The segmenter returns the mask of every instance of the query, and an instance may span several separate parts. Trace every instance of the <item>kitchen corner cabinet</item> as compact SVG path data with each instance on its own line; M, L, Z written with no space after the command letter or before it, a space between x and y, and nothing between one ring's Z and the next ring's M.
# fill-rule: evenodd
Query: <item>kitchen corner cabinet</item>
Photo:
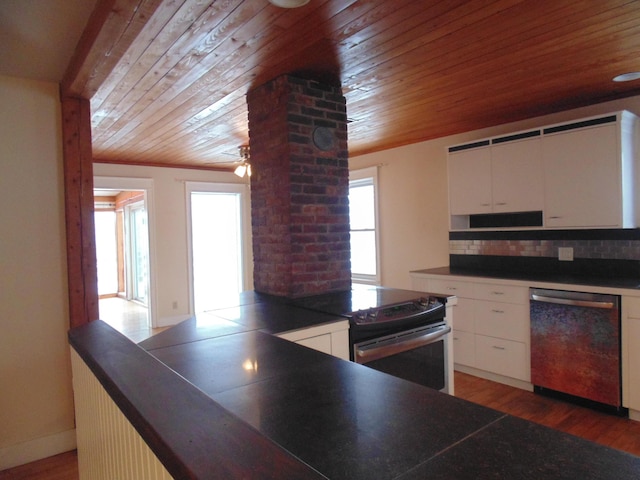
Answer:
M623 405L630 410L629 417L635 420L640 420L640 298L622 296L622 359Z
M453 356L455 369L461 371L530 390L530 337L528 288L504 283L489 283L478 281L463 281L440 276L412 275L413 288L436 294L456 295L458 300L453 317Z
M545 134L542 139L542 149L545 190L545 203L544 218L545 226L552 228L599 227L623 228L636 226L634 207L634 172L635 154L632 139L634 132L634 117L627 112L599 119L604 123L575 128L557 132L552 128L545 129Z
M349 339L348 334L349 324L347 319L339 321L307 328L280 333L276 336L325 353L347 360L349 360Z

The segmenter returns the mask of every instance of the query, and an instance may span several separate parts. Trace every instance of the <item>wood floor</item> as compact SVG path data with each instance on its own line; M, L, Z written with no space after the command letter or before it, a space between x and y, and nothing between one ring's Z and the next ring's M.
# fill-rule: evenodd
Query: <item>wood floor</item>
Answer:
M456 396L485 406L559 430L640 456L640 422L614 416L539 395L455 371L455 391Z
M58 455L52 457L0 472L0 480L79 480L77 456L76 451L72 451Z
M606 445L640 456L640 423L584 408L522 390L461 373L456 371L455 376L456 396L507 413ZM60 455L8 470L0 473L0 480L78 480L77 457L75 451Z

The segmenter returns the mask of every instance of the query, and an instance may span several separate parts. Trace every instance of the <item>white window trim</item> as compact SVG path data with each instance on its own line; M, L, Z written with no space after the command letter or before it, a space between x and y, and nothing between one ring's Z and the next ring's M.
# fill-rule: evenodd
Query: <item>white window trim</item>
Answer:
M376 285L381 285L381 269L380 252L379 211L378 204L379 200L378 177L378 167L375 166L366 168L350 171L349 187L361 185L373 184L374 190L374 216L375 226L376 274L374 275L356 274L352 272L352 283Z

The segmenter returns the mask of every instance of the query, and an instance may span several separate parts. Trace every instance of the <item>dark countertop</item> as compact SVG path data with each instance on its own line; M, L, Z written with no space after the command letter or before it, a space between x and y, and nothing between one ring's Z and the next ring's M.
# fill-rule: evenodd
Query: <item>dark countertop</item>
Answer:
M522 281L533 283L549 283L601 287L619 289L631 289L635 290L640 289L640 278L595 276L546 273L538 273L527 271L507 271L483 269L463 268L446 266L412 271L411 273L440 275L448 276L474 277Z
M178 478L249 478L422 479L426 478L623 479L640 478L640 458L504 414L283 340L259 330L284 331L280 325L329 320L327 316L281 305L258 306L248 303L231 315L234 309L200 315L136 345L99 320L70 331L69 340L170 472Z

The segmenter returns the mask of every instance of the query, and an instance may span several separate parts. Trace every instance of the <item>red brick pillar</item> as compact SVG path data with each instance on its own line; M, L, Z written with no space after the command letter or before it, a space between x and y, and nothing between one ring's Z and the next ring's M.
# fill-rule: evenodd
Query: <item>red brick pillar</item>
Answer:
M340 87L322 84L289 76L281 76L247 94L252 173L251 182L251 197L254 265L254 287L256 291L287 297L297 297L351 289L348 194L348 168L346 104Z

